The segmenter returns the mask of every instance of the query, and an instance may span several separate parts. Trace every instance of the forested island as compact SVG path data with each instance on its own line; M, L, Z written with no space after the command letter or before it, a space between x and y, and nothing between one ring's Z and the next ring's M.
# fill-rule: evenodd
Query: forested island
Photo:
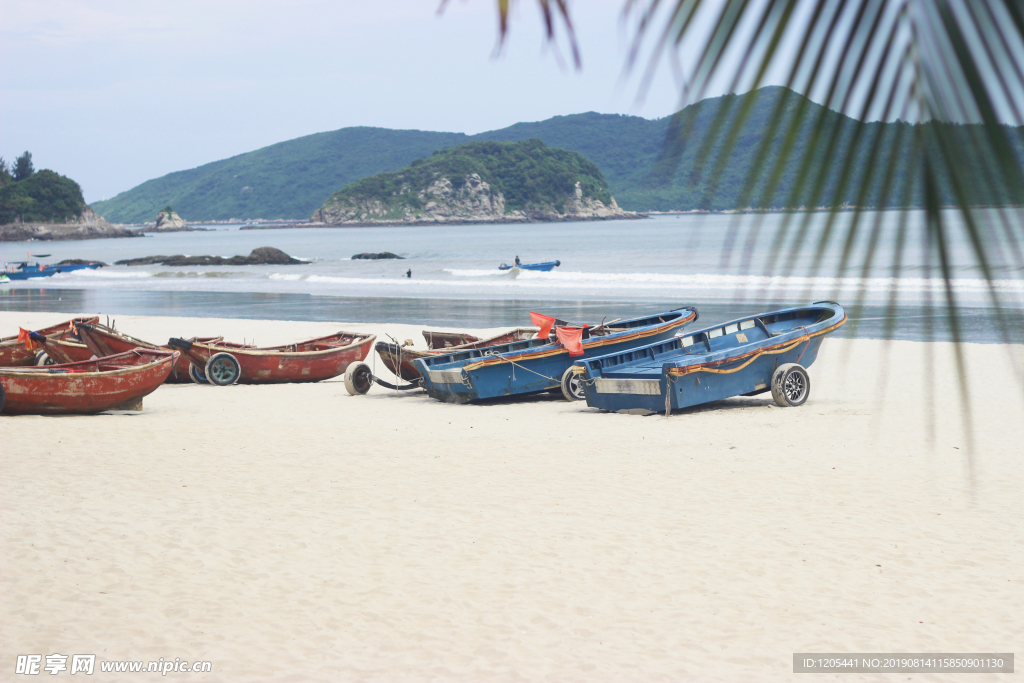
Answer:
M1024 186L1002 186L991 174L993 151L977 145L979 126L941 123L862 122L827 109L784 87L766 87L753 92L706 99L663 119L589 113L556 117L471 136L455 133L356 127L302 137L149 181L92 207L114 221L140 223L148 220L168 202L195 221L226 220L230 218L307 219L337 188L378 173L396 171L435 151L474 141L522 141L537 137L550 147L578 152L596 164L622 209L638 211L713 211L754 209L781 210L819 207L849 174L836 204L871 208L922 207L924 188L919 169L905 164L913 144L933 144L940 131L950 149L956 149L971 181L961 189L967 202L977 206L1024 204ZM763 175L773 167L790 126L795 130L792 155L779 170L780 183L769 196L753 201L740 195L753 168ZM889 197L883 197L881 181L870 187L866 197L856 194L859 179L869 166L892 168ZM738 144L719 160L715 155L731 130L731 116L749 106L749 116L736 132ZM1006 127L1007 153L1024 159L1024 127ZM953 192L947 177L938 177L934 186L943 204L953 204ZM799 168L810 156L814 182L800 181ZM771 139L766 159L758 159L759 142ZM812 147L834 141L834 148L828 155ZM823 192L815 199L812 189L819 180ZM700 155L706 144L711 157ZM870 156L877 140L878 155Z
M101 237L132 237L137 235L133 231L114 226L95 213L85 202L79 184L73 180L48 169L35 171L31 153L25 151L9 169L6 161L0 158L0 241L53 240L85 239Z
M534 139L519 143L499 142L474 142L438 151L397 171L373 175L345 186L330 196L311 217L311 222L329 225L349 225L534 222L569 220L598 220L642 217L638 214L623 211L616 204L598 167L578 153L548 147L542 141Z

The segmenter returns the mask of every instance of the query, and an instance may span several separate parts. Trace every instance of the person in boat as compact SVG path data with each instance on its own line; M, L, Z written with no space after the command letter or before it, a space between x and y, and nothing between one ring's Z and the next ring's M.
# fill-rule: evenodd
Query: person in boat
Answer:
M515 266L519 266L522 264L518 255L516 255L514 260L514 264Z
M406 275L407 278L411 278L411 269L408 269Z

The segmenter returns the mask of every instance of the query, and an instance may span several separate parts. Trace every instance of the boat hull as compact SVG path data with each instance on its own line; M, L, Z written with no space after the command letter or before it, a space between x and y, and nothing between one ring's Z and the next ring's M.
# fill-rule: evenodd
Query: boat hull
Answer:
M582 342L584 354L573 358L564 346L544 340L519 341L511 344L418 359L414 362L422 377L428 394L439 400L458 403L537 393L559 388L562 375L578 359L614 353L669 338L698 318L697 309L684 309L622 322L623 331L603 336L594 336Z
M177 354L167 351L139 350L95 360L35 368L0 368L0 382L5 392L4 414L89 414L115 409L141 409L141 399L159 388L169 372Z
M617 354L610 354L580 361L575 365L582 376L587 405L615 412L651 413L677 410L741 395L750 395L769 391L775 370L783 364L797 363L806 368L814 363L825 335L845 323L846 316L841 306L826 301L811 306L764 313L688 333L684 336Z
M125 335L107 327L99 325L79 327L79 334L93 356L99 357L126 352L138 348L170 350L167 345L158 345ZM190 363L182 354L178 356L166 381L170 383L182 383L191 382L188 372ZM51 353L52 356L66 362L63 358L82 354L80 349L64 344L57 344L63 348L53 349L58 353ZM189 340L209 344L223 342L223 336L193 338Z
M35 349L31 350L27 349L24 344L17 341L17 334L0 339L0 367L10 367L29 366L34 364L37 352ZM71 324L94 324L98 322L98 317L82 317L67 321L35 331L47 338L62 339L72 337Z
M378 342L375 349L385 366L394 374L407 381L414 381L420 379L420 373L414 361L418 358L450 353L457 350L483 348L505 344L520 340L532 338L538 332L538 328L518 328L487 339L481 339L467 335L457 335L457 333L432 333L424 331L424 337L436 344L443 335L446 340L455 340L460 336L471 338L459 344L445 347L431 347L432 350L415 350L392 343Z
M242 347L237 345L223 345L192 343L187 349L177 346L191 363L204 372L206 364L212 356L218 353L230 353L239 364L239 383L248 384L315 382L335 377L344 373L351 363L364 360L373 346L376 336L341 332L334 335L287 346L263 348Z

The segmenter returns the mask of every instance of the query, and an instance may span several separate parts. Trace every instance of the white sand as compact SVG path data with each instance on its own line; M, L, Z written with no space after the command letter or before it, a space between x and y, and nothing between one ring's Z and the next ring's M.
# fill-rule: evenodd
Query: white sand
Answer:
M349 397L340 379L311 385L213 387L169 384L145 399L144 412L72 417L0 417L3 584L0 588L0 680L10 680L17 654L96 654L102 659L212 660L211 681L550 680L554 681L821 680L791 673L793 652L1024 652L1024 393L1009 357L1023 347L968 345L974 439L971 470L949 344L827 340L811 371L812 397L801 409L778 409L767 395L735 399L666 417L606 414L554 398L464 407L374 388L367 397ZM271 345L348 328L421 340L417 326L118 317L118 328L145 339L214 334ZM0 313L0 332L52 323L69 315ZM964 680L962 675L846 675L841 680ZM971 682L1008 678L1000 675L972 675ZM130 674L108 674L109 680L135 680Z

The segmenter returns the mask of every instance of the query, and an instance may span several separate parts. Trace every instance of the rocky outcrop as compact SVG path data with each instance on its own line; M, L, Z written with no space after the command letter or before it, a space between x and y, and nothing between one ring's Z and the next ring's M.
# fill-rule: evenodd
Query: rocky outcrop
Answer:
M566 197L561 205L529 205L523 210L506 211L506 202L501 192L495 191L477 173L466 175L458 189L448 177L437 177L427 187L417 190L406 184L387 202L376 199L361 200L354 198L330 199L311 216L311 223L335 226L458 224L479 223L515 223L646 218L644 214L622 210L612 198L608 205L594 198L584 197L580 184L576 184L574 194Z
M405 258L389 252L381 252L379 253L364 253L356 254L351 257L352 260L374 260L397 259L403 259Z
M155 225L151 228L148 227L143 230L146 232L166 232L193 231L195 229L187 225L181 217L169 207L167 207L159 213Z
M119 226L115 226L96 214L91 208L85 206L80 217L62 222L17 222L0 226L0 241L27 241L32 240L45 241L108 238L137 237L141 236L140 232Z
M271 265L292 265L309 263L291 257L281 250L271 247L262 247L253 250L249 256L236 256L228 258L216 256L187 256L183 255L167 256L154 256L116 261L115 265L137 266L141 265L186 266L216 266Z

